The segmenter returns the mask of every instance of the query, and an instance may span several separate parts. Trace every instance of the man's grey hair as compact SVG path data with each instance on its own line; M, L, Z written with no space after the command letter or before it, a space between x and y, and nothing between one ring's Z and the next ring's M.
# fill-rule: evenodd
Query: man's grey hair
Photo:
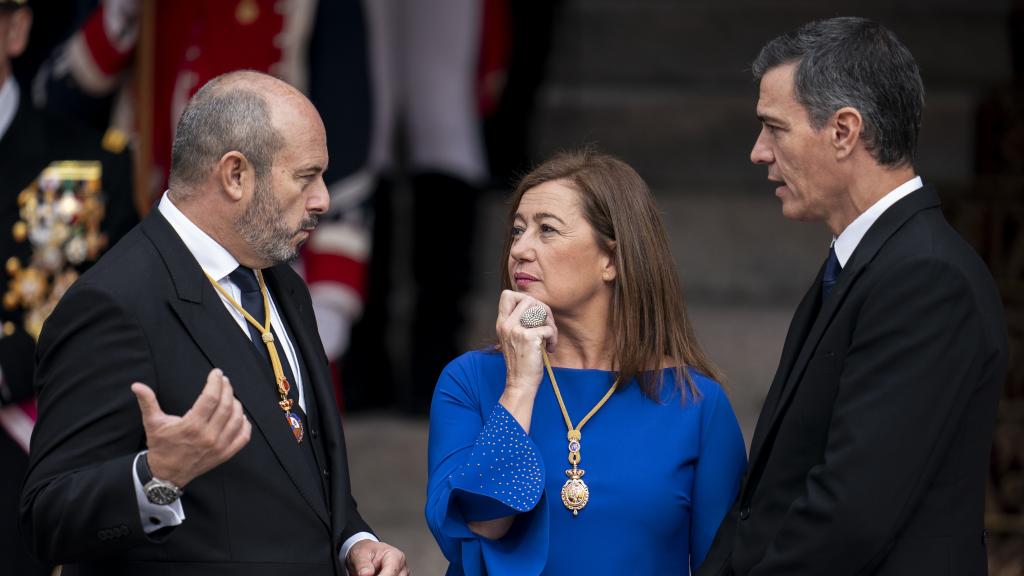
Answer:
M185 109L178 123L173 142L169 186L173 198L178 200L187 198L194 189L208 178L216 162L227 152L236 151L241 152L252 165L258 182L265 182L269 176L275 155L283 147L284 139L272 124L269 106L264 96L252 88L239 85L235 79L244 74L257 74L246 71L222 75L208 82L195 94Z
M879 164L890 166L909 165L913 163L924 106L924 90L917 64L909 51L890 30L869 19L850 17L840 17L808 23L793 32L777 37L764 46L752 65L753 76L759 81L770 69L796 62L794 89L797 100L807 109L813 129L821 129L834 112L844 107L852 107L859 111L863 120L862 138L868 150Z

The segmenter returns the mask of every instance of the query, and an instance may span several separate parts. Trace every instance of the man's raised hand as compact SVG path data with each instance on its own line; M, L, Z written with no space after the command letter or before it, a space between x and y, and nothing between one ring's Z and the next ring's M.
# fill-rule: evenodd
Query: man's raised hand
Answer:
M190 410L183 416L170 415L163 412L152 389L138 382L132 384L131 389L139 403L149 451L147 458L150 470L154 477L171 482L179 487L183 487L195 478L228 460L249 442L252 426L245 416L241 404L235 397L229 380L220 369L215 368L209 374L203 390Z

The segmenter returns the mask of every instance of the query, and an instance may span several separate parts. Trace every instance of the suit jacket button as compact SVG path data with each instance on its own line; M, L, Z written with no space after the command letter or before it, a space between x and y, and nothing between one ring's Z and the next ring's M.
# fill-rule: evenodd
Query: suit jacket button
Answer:
M318 436L318 432L316 429L312 429L311 432L311 434L312 438L316 439Z
M328 469L324 468L322 472L322 473L325 478L330 476L330 473Z
M739 516L741 520L746 520L749 518L750 514L751 511L749 507L745 507L740 510L739 515Z

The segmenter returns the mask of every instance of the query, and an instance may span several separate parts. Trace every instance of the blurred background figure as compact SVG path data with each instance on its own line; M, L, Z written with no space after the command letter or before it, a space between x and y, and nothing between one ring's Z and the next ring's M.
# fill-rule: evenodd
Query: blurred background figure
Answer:
M48 574L50 569L30 559L18 537L18 496L27 465L27 454L35 417L33 390L33 355L41 323L70 283L97 257L102 249L116 242L137 220L131 197L131 164L123 142L115 137L107 137L79 123L34 110L24 85L12 74L12 62L27 49L33 22L33 10L25 0L0 0L0 258L0 291L3 295L0 343L0 562L6 575Z
M74 3L80 22L72 26L74 32L53 53L35 76L33 95L37 105L56 111L87 115L92 123L129 134L138 147L136 170L136 209L144 215L166 187L173 130L186 103L201 85L217 75L236 69L253 69L275 75L304 92L318 108L327 128L330 168L325 176L331 195L331 210L307 245L297 265L309 284L322 340L329 358L336 361L347 348L351 326L361 313L366 293L366 274L370 237L369 199L372 188L366 170L370 128L370 101L364 21L360 0L321 2L314 0L165 1L105 0Z
M376 0L365 2L369 29L374 120L370 164L377 179L370 301L364 322L357 329L352 352L345 363L345 393L353 410L397 404L407 414L426 415L436 379L444 365L466 348L465 323L475 267L478 208L484 190L510 185L515 174L529 168L528 133L537 90L542 78L558 2L495 0ZM410 287L411 326L395 335L396 284L405 279ZM409 226L398 226L403 208L411 214ZM411 262L411 267L395 269L395 262Z
M482 0L441 0L433 3L413 0L376 0L366 2L369 29L374 109L370 163L377 178L371 311L356 338L345 380L358 409L361 392L368 404L386 405L397 400L408 413L426 413L440 358L451 357L464 320L462 304L471 276L471 255L477 197L488 176L477 107L475 84L483 5ZM393 365L388 345L390 308L392 249L397 240L408 240L412 248L412 278L415 301L408 361ZM411 237L397 234L393 213L396 186L411 187L413 216Z

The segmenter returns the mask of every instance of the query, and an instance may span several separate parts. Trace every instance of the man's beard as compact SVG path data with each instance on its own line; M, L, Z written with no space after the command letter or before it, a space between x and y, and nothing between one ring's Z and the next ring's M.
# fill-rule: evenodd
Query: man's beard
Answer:
M235 220L234 227L243 239L260 257L274 265L291 261L298 256L301 243L293 247L292 240L301 230L314 228L319 220L316 215L309 215L300 222L298 229L288 229L282 219L280 204L263 178L258 177L253 198L240 217Z

